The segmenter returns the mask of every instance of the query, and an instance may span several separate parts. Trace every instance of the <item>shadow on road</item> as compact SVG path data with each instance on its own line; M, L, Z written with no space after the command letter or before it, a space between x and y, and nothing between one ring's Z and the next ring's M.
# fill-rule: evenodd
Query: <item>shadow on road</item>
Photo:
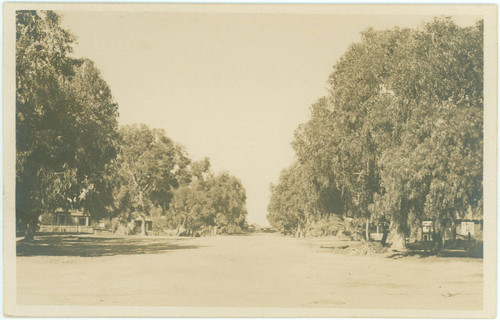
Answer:
M448 258L463 258L482 259L482 252L479 254L472 254L468 252L464 251L443 251L438 254L437 253L418 251L406 251L402 252L394 252L386 257L392 259L397 259L406 257L429 258L427 257Z
M194 249L200 247L193 245L183 245L181 239L154 239L127 237L95 237L73 236L69 235L67 236L50 236L38 237L35 241L29 242L21 241L17 242L16 249L17 256L67 256L90 257L141 254L151 254L162 253L167 251L183 249Z

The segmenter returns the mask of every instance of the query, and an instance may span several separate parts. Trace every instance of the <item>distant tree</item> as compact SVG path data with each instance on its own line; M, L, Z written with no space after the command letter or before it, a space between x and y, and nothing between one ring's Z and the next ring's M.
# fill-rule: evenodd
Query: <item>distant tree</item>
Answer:
M169 220L173 222L172 226L177 229L179 234L181 229L186 230L188 235L193 235L204 226L215 226L214 218L215 212L212 207L206 191L206 182L212 174L210 171L210 160L206 158L202 161L193 162L189 165L188 172L188 183L184 184L174 191L172 202L170 209L167 213Z
M206 190L212 206L215 213L214 222L220 231L224 233L231 233L235 230L239 230L244 228L247 213L246 206L246 192L241 182L235 177L226 172L224 172L214 176L207 180L207 186Z
M271 185L271 199L268 208L268 219L272 226L277 229L286 234L294 233L298 237L304 236L306 226L319 215L318 210L319 196L307 171L299 163L295 162L292 166L282 171L277 185Z
M179 234L181 230L185 230L187 235L194 236L203 226L215 226L214 219L215 213L206 194L203 189L198 188L194 186L181 186L179 189L175 190L174 195L169 213L169 218L176 222L174 226L178 231Z
M164 130L158 129L151 129L144 125L128 125L120 128L120 151L117 161L117 166L119 181L115 194L115 210L123 215L128 213L142 219L141 234L146 235L145 219L149 214L153 206L159 206L165 211L169 208L174 189L179 186L179 180L185 176L184 171L191 161L183 149L166 136Z
M170 213L171 219L177 221L177 228L181 227L186 230L188 235L194 235L204 228L216 228L219 233L228 233L245 227L247 211L246 208L246 195L245 190L239 180L225 172L217 175L210 171L210 160L206 157L204 160L192 163L190 167L190 171L192 175L191 184L182 186L174 192Z
M301 225L305 225L305 217L301 208L298 208L297 203L299 197L296 191L296 185L292 175L291 168L282 170L278 184L270 186L271 196L267 209L268 211L267 218L272 227L280 231L285 234L297 233Z
M16 214L26 227L26 239L33 239L40 214L58 208L83 207L94 214L111 201L109 194L101 178L108 169L108 165L116 155L117 104L113 100L109 88L90 61L70 58L74 37L60 26L60 17L52 11L21 11L16 12Z

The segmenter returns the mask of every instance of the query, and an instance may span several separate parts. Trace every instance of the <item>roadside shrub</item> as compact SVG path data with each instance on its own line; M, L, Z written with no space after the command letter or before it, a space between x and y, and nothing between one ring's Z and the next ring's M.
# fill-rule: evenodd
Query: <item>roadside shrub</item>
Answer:
M306 228L306 236L315 237L332 236L336 236L343 228L343 222L341 218L335 215L313 222Z
M243 233L243 231L241 227L237 225L233 224L228 224L230 225L224 226L221 228L220 229L220 234L236 234Z

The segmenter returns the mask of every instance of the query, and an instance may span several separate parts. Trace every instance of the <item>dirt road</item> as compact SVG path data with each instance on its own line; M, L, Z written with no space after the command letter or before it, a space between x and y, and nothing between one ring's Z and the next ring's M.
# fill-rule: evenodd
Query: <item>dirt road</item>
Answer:
M409 257L394 259L377 256L353 256L333 253L332 250L321 248L340 244L333 239L295 239L273 234L257 234L244 236L226 236L189 239L143 238L53 237L45 239L33 246L18 246L17 268L18 304L146 306L199 306L294 307L438 309L471 310L482 308L482 260L469 258Z

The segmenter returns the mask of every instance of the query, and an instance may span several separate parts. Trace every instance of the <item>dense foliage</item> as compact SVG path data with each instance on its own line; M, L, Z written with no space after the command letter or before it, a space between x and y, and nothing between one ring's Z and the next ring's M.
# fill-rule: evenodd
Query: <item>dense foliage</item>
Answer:
M215 174L210 171L210 163L208 159L193 164L192 171L192 181L176 190L173 197L172 205L167 217L173 223L172 227L182 230L188 235L226 233L233 233L241 231L246 228L246 193L240 181L234 177L225 172L219 174Z
M41 215L44 222L52 221L51 214L57 208L83 210L97 220L102 217L113 218L112 229L122 229L129 233L135 231L134 219L142 219L141 232L145 235L145 218L161 217L165 227L182 228L191 236L205 228L210 228L219 233L239 231L246 226L245 191L240 181L226 173L217 175L210 171L209 160L192 163L189 156L181 146L168 138L162 129L149 129L146 125L130 125L117 128L118 106L114 101L110 90L91 60L71 58L74 37L60 26L60 17L52 11L18 11L16 17L16 212L19 229L26 229L26 239L32 239Z
M120 151L116 163L116 175L112 178L116 186L114 195L115 205L115 214L124 217L140 217L144 220L154 206L167 210L173 195L173 190L177 188L185 175L185 170L190 161L182 147L176 144L166 136L164 130L150 129L144 125L122 126L119 131L120 135ZM142 223L142 233L145 234L145 223Z
M393 231L401 238L409 236L411 229L420 225L422 220L434 220L439 231L447 221L463 217L468 211L482 216L483 101L483 21L471 27L460 28L450 19L436 19L419 29L395 29L380 31L368 30L363 33L361 42L353 44L335 65L329 80L329 95L319 100L311 109L311 119L297 129L293 146L297 155L297 162L283 173L277 186L273 186L268 218L274 226L284 232L295 231L305 226L305 220L318 219L318 215L335 214L363 219L367 223L385 221L391 223ZM325 192L335 199L340 191L339 211L323 206L319 212L309 209L321 203L318 193ZM303 192L302 187L313 182L315 192ZM304 171L309 173L305 175L296 174Z
M142 219L141 233L146 234L144 221L146 217L154 218L154 228L157 234L167 233L176 228L175 235L184 234L191 236L202 233L229 233L241 230L246 226L246 194L241 182L227 173L217 175L210 171L210 163L208 159L192 163L184 149L166 136L163 130L149 128L145 125L131 125L120 127L120 151L116 163L116 175L112 178L115 186L113 216L119 217L125 224L136 217Z
M111 161L115 158L117 151L116 139L117 135L117 105L113 100L109 88L100 76L98 71L90 61L70 58L74 37L60 27L58 15L50 11L18 11L16 17L16 212L17 220L27 228L26 238L32 238L40 214L58 207L66 208L83 206L93 215L102 210L111 200L104 178Z

